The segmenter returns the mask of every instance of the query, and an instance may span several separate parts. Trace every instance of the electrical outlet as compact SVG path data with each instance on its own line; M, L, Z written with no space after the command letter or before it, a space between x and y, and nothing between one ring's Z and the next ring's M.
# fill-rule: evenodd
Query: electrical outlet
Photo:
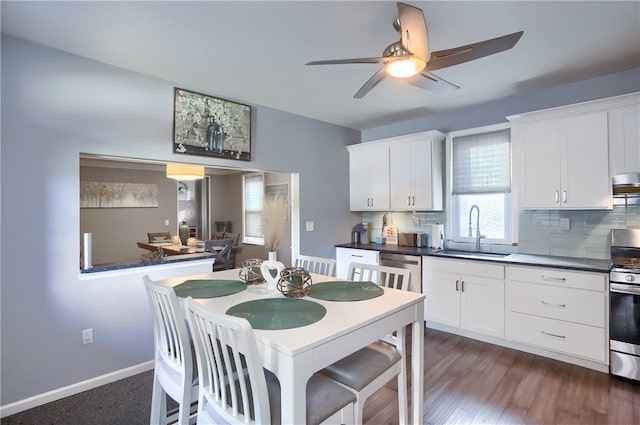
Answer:
M89 344L93 342L93 329L91 328L87 329L84 329L82 332L82 343L85 344Z
M169 226L169 219L165 219L164 224L165 226Z
M314 222L312 221L307 221L306 224L306 231L313 231L314 229Z
M560 229L563 230L570 230L570 218L560 218Z

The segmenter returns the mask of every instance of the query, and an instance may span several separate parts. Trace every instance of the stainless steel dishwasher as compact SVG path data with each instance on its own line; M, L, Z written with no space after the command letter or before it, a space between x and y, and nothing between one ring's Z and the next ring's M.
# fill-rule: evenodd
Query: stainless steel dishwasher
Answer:
M415 292L422 293L422 281L421 277L422 267L422 257L417 255L410 255L386 253L379 253L379 264L385 266L394 267L404 269L409 269L411 272L410 284L408 290Z

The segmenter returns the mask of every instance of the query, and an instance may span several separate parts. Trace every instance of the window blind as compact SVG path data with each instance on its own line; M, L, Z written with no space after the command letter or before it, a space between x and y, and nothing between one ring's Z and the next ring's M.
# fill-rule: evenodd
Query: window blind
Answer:
M511 157L510 130L506 129L494 132L456 137L452 139L452 191L453 195L488 193L509 193L511 189Z
M244 177L244 191L245 237L251 237L262 238L262 213L263 191L263 176L260 174L252 174Z

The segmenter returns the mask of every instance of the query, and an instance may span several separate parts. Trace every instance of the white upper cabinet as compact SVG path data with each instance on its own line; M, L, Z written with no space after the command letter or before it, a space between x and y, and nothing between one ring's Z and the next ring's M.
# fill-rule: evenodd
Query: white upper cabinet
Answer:
M363 211L367 210L380 211L388 211L390 206L389 197L389 149L387 144L373 142L349 146L350 202L350 211Z
M625 173L640 172L640 94L635 94L635 96L630 98L632 104L612 109L609 113L609 129L611 172L612 176Z
M614 158L636 153L640 163L640 151L637 133L638 110L633 111L627 108L635 95L622 96L508 117L514 124L513 131L514 173L517 177L519 208L524 209L611 209L613 205L611 181L613 163L618 167L628 167L623 161ZM622 143L624 147L616 147L614 143ZM631 140L635 129L635 141ZM612 154L610 167L610 149ZM615 153L621 150L626 153Z
M608 156L607 112L597 112L581 115L524 123L517 129L514 149L523 149L523 161L518 164L523 167L523 175L521 199L523 208L554 209L558 208L581 209L604 209L612 207L611 186L609 177Z
M390 145L389 151L390 159L390 186L391 210L443 210L443 183L442 178L444 134L436 131L430 131L396 138L389 139Z

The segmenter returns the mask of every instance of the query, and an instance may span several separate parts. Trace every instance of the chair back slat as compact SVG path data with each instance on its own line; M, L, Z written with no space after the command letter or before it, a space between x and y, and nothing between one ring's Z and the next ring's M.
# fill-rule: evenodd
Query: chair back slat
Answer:
M356 281L371 281L381 286L403 290L408 290L411 274L410 270L386 266L358 263L354 262L349 265L348 279Z
M298 255L295 262L295 266L304 268L310 272L329 276L333 276L335 268L336 260L327 258L318 257L303 255Z
M200 399L204 405L199 407L198 420L204 423L213 422L216 415L231 423L270 423L271 419L270 415L269 398L266 382L254 335L249 322L244 319L223 315L218 315L204 309L195 301L187 299L187 319L191 327L198 361L199 374L202 378L201 385L202 395Z
M184 321L184 317L173 288L157 286L145 275L144 280L154 317L154 334L156 342L156 352L171 368L180 371L186 368L191 371L192 366L190 357L187 365L185 360L185 347L189 347L188 335Z

